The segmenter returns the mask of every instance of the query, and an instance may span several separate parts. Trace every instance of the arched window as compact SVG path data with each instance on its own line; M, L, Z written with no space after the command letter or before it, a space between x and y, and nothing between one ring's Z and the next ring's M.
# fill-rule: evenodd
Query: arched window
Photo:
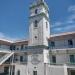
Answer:
M46 21L46 28L48 28L48 23Z
M39 9L35 9L35 14L37 14L38 10Z
M38 27L38 23L37 20L35 20L34 27Z

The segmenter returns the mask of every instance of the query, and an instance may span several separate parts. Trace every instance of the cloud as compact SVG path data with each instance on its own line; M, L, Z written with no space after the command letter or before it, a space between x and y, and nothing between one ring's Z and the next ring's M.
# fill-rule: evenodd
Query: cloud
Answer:
M58 21L60 22L56 22L50 26L53 28L62 27L65 25L69 25L68 26L72 24L73 26L75 23L75 14L73 14L68 17L67 18L65 21L62 22Z
M69 18L66 22L66 24L71 24L75 22L70 18L70 20Z
M75 14L71 14L68 18L69 21L75 22Z
M1 31L0 33L0 38L4 38L5 37L3 33Z
M68 10L70 12L75 13L75 5L73 5L69 7Z
M62 21L58 21L56 22L52 25L51 26L52 30L53 28L54 33L64 32L71 31L75 31L75 5L71 6L68 8L68 10L69 12L67 13L72 12L68 15L70 16L67 16L66 21L65 19L62 23Z
M59 27L61 28L56 28L52 30L56 31L57 31L57 32L62 30L64 28Z
M65 26L65 30L69 31L70 29L70 31L75 30L75 25L70 25L66 27Z
M62 22L56 22L52 25L50 26L54 27L61 26L62 24Z
M53 29L53 31L56 31L53 33L65 32L75 31L75 25L68 25L70 26L58 27Z
M55 25L59 26L63 23L60 22L56 22Z
M69 17L68 18L68 22L70 23L74 23L75 21L75 5L73 5L69 7L68 10L70 12L71 12Z
M13 38L8 36L1 32L0 33L0 40L9 41L9 42L13 42L19 39L17 38Z

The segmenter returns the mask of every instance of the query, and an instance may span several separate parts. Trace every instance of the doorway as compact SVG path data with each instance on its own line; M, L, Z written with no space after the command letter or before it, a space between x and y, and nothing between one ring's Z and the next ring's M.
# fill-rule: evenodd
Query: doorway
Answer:
M75 70L71 70L71 75L75 75Z

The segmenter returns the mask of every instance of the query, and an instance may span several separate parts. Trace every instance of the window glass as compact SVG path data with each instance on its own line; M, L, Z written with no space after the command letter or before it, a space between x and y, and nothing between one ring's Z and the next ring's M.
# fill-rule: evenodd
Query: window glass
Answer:
M37 75L37 71L33 71L33 75Z
M52 58L52 63L56 63L56 56L53 55Z
M16 46L15 45L11 45L10 48L10 50L15 50L16 48Z
M72 40L68 40L68 45L71 49L73 46L73 41Z
M23 56L20 56L20 61L23 62Z
M35 14L37 14L38 10L37 8L35 11Z
M51 48L54 48L55 47L55 43L56 42L52 41L50 43Z
M70 61L71 63L75 63L75 56L74 55L70 55Z
M17 73L17 75L20 75L20 70L18 70Z
M29 54L25 53L24 58L24 62L27 63L28 59L28 55Z
M38 23L37 20L35 20L34 27L38 27Z
M25 45L21 45L21 49L23 50L24 46Z
M73 41L72 40L68 40L68 45L73 45Z

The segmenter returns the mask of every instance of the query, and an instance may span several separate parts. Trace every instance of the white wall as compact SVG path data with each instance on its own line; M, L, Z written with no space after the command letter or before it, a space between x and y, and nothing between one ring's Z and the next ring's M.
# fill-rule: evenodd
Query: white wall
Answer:
M27 65L28 66L28 70L29 70L29 75L33 75L33 71L37 71L37 73L38 75L44 75L44 64L43 64L43 54L38 54L39 56L37 57L39 61L39 63L37 64L34 63L34 61L32 62L32 55L30 55L28 56L28 65ZM33 64L34 63L34 64ZM36 68L35 68L36 67Z
M64 69L64 66L57 66L53 65L55 66L51 65L49 67L49 74L52 75L67 75L67 74ZM65 67L65 69L66 69L66 68Z
M45 18L45 16L42 15L42 16L41 15L38 15L38 14L42 13L42 12L45 13L46 16L49 18L49 14L48 14L48 11L45 9L45 7L42 5L36 7L37 7L30 10L30 16L36 16L31 18L30 18L29 33L30 33L30 44L31 46L35 46L35 45L45 45L48 46L48 42L47 39L49 37L50 33L49 21ZM34 22L36 20L38 21L38 27L37 28L34 28ZM35 14L35 10L38 9L38 13L37 14ZM46 22L48 23L48 29L46 28ZM37 39L35 39L35 36L37 36ZM36 15L37 15L37 16Z
M27 67L28 66L24 65L19 64L21 65L17 64L15 66L15 75L17 75L17 71L20 70L20 75L27 75L28 71L27 72Z

